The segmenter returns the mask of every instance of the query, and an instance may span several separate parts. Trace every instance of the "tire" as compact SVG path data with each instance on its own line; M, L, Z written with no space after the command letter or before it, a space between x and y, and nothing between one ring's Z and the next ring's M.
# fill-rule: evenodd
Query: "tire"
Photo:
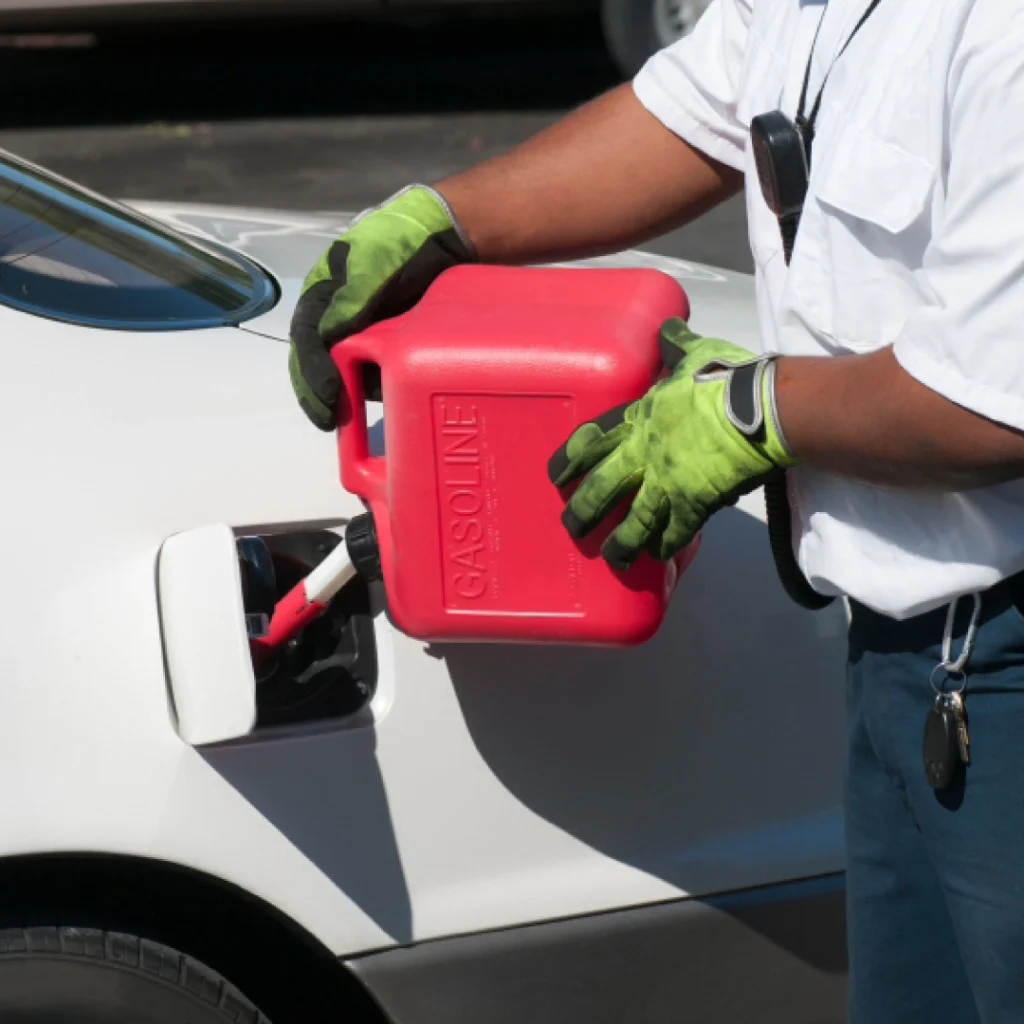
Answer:
M0 930L0 1020L5 1024L216 1024L270 1024L265 1017L224 978L186 955L152 941L125 934L88 929L46 927Z
M602 23L606 43L617 66L625 78L632 78L655 52L688 34L711 0L602 0Z

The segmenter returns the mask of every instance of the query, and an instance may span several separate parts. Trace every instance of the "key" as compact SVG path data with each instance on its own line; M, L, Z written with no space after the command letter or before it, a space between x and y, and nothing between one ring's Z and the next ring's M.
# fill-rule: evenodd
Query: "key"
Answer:
M970 766L970 743L968 731L966 710L962 692L955 692L947 695L947 705L952 711L956 719L958 747L960 759L965 766Z
M940 694L926 717L923 742L923 761L926 777L930 786L937 790L945 789L952 781L961 762L959 723L962 716L962 701L950 703L950 694ZM961 714L957 714L957 706Z

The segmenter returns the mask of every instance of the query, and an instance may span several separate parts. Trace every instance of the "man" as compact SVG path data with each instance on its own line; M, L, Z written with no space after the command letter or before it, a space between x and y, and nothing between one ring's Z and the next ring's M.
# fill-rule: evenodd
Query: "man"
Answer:
M1005 0L838 0L716 0L693 35L653 58L634 83L599 99L512 152L428 189L415 186L364 217L336 243L311 274L293 324L292 378L302 407L321 428L333 427L339 387L328 349L373 320L408 308L442 269L468 259L517 264L619 250L692 220L745 185L765 359L757 361L725 341L697 338L681 321L666 324L662 339L679 360L674 373L615 422L583 425L551 462L557 483L582 478L563 519L576 535L590 530L626 495L633 507L604 550L613 565L628 566L643 549L662 559L678 550L716 509L779 470L787 469L798 563L817 592L848 597L852 611L846 804L852 1020L857 1024L1024 1021L1024 622L1016 598L1024 560L1024 12ZM758 180L750 123L777 109L800 124L812 169L792 254ZM927 718L930 752L921 748Z

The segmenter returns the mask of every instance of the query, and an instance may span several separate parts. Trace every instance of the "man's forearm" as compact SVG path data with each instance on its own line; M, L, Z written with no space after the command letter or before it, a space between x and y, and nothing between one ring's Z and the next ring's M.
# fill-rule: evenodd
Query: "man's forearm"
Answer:
M890 487L955 491L990 485L1024 476L1024 434L985 418L954 403L921 384L899 365L890 347L868 355L831 358L783 358L778 361L776 391L779 419L787 441L800 462L867 482Z
M510 152L438 184L483 261L513 263L574 258L621 250L688 222L741 189L741 174L708 158L671 133L639 103L630 85L625 85L587 105Z

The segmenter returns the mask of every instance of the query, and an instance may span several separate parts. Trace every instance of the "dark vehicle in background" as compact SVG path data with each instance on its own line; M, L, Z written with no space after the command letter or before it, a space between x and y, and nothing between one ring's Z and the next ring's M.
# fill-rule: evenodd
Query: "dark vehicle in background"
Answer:
M610 51L621 73L628 77L635 73L650 54L688 33L711 0L0 0L0 32L32 32L100 29L104 25L136 23L145 19L244 18L306 15L346 16L384 20L439 14L456 10L505 14L600 7L604 34Z

